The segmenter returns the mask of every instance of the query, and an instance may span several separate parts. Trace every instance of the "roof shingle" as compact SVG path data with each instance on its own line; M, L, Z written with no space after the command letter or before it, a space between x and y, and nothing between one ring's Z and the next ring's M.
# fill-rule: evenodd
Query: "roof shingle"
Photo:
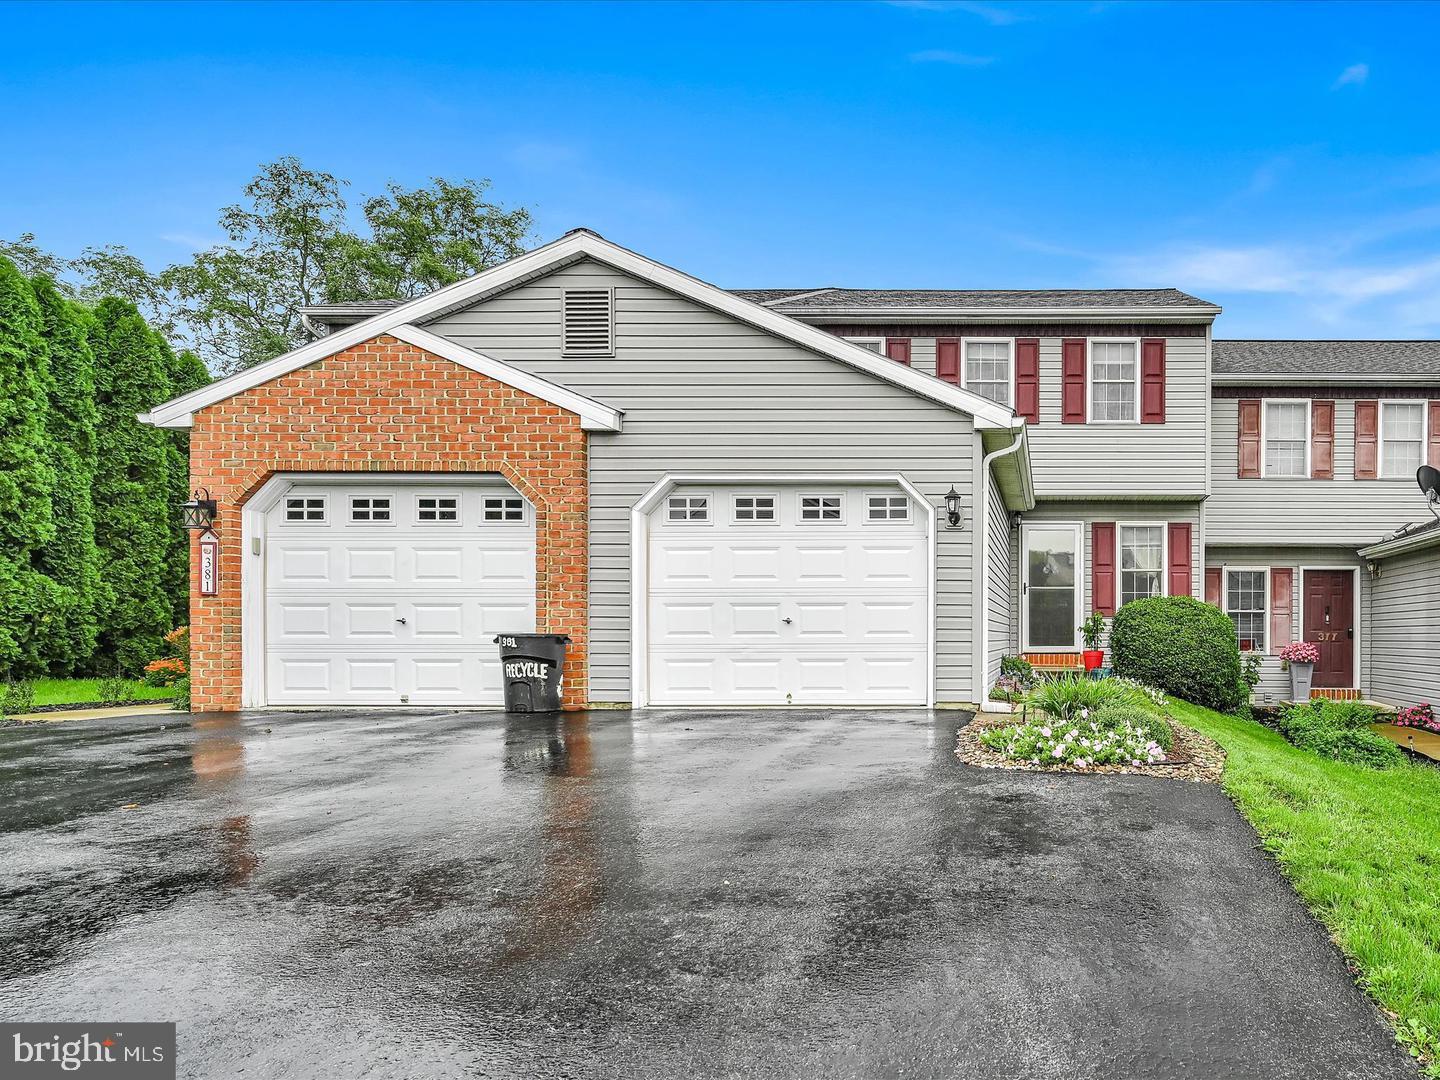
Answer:
M1199 311L1216 308L1213 304L1173 288L1153 289L948 290L906 289L855 289L820 287L809 289L732 289L733 294L792 314L823 314L828 311L927 309L988 310L1155 309L1193 308Z
M1433 376L1440 382L1440 340L1257 340L1215 339L1212 344L1212 372L1218 376L1255 375L1314 375L1318 377L1347 376Z

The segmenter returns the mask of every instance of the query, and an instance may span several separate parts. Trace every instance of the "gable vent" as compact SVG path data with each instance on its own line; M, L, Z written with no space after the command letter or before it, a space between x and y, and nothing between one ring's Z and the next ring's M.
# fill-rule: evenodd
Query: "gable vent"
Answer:
M565 355L584 355L597 356L613 354L613 290L606 288L596 289L572 289L563 291L562 308L562 348Z

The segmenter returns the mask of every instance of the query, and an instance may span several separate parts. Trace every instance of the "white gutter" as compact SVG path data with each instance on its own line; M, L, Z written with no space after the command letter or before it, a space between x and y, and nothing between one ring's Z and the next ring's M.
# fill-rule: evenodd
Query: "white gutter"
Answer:
M989 632L988 593L988 509L991 465L1000 458L1015 453L1024 445L1025 428L1023 424L1015 430L1014 440L1009 444L987 454L982 461L979 500L980 511L975 530L979 547L978 563L980 574L979 596L980 600L980 667L977 684L982 689L978 704L982 709L990 689L988 682L988 650Z
M1387 558L1440 543L1440 531L1432 528L1409 535L1383 541L1360 549L1359 554L1364 558L1376 560Z

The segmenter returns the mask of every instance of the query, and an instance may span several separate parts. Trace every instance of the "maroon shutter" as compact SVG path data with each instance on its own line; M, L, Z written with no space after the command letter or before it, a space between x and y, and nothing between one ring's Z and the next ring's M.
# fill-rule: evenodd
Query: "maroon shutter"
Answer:
M1083 424L1086 420L1086 339L1065 339L1062 343L1062 422L1068 424Z
M1318 479L1333 479L1334 443L1334 400L1326 400L1313 400L1311 404L1311 477Z
M1293 585L1294 570L1290 567L1272 567L1270 573L1270 587L1269 652L1276 653L1292 641Z
M1164 424L1166 415L1166 386L1165 377L1166 355L1166 341L1162 338L1141 340L1141 422L1145 424Z
M1092 572L1092 611L1109 616L1115 614L1116 594L1115 555L1116 551L1116 525L1112 522L1092 522L1091 562Z
M1206 568L1204 580L1205 584L1205 602L1216 607L1223 607L1222 588L1223 570L1219 568Z
M1238 405L1238 478L1259 478L1261 474L1261 402L1257 400L1239 400Z
M1355 401L1355 450L1354 479L1374 479L1378 477L1378 402L1373 400Z
M937 339L937 376L941 379L956 385L961 383L960 368L960 340L952 339Z
M1190 523L1171 523L1168 525L1169 569L1168 596L1189 596L1193 595L1192 584L1192 527Z
M1428 404L1428 446L1427 463L1433 467L1440 468L1440 400L1430 400Z
M886 354L890 359L908 366L911 362L911 341L907 338L886 338Z
M1039 339L1017 339L1015 343L1015 413L1032 423L1039 423Z

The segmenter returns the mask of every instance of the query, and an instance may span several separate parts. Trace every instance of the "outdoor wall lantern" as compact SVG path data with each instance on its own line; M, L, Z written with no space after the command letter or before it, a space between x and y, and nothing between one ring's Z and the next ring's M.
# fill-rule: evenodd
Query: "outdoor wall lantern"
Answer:
M962 524L961 503L961 495L957 492L952 484L944 498L944 502L949 528L960 528Z
M211 529L217 517L217 503L210 495L208 489L197 489L190 500L181 504L183 519L183 527L188 530L207 530Z

